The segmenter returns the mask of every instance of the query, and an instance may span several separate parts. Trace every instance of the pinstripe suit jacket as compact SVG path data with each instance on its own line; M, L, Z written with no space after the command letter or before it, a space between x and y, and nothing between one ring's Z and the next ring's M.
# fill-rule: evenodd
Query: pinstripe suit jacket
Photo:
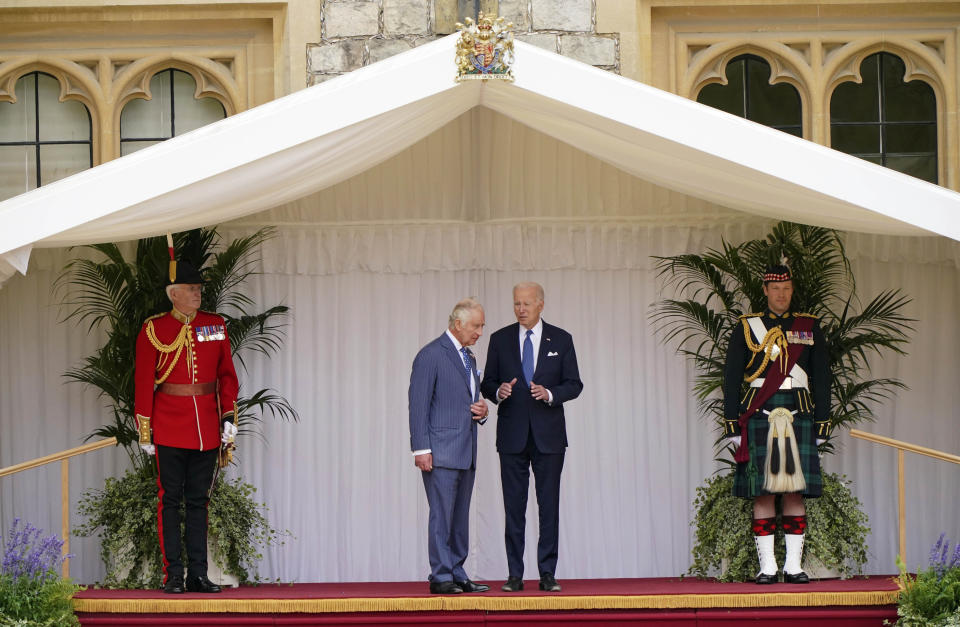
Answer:
M463 470L475 467L477 446L477 421L472 419L470 408L472 399L469 380L459 352L445 333L421 349L414 360L408 394L409 419L411 451L431 449L434 466L439 467ZM472 374L478 393L480 382L475 363Z

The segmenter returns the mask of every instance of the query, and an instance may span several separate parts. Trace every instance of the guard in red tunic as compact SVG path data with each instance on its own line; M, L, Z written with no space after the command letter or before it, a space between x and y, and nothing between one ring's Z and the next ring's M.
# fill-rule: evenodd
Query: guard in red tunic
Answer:
M135 410L141 447L157 460L159 497L158 514L159 538L164 568L164 591L168 593L199 592L216 593L221 589L207 578L207 505L221 446L231 447L237 430L234 424L239 387L224 319L216 314L200 311L202 276L189 263L172 261L167 294L173 305L171 311L151 317L144 324L137 339L135 377ZM188 561L186 584L181 556L180 504L185 503L185 539Z

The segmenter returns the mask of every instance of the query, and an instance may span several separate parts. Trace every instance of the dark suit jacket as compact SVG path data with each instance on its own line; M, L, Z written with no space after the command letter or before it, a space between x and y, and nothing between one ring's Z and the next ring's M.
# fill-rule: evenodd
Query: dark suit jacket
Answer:
M491 336L481 390L484 397L499 405L496 444L499 452L513 454L521 453L527 444L528 434L532 431L537 449L544 453L561 453L567 444L563 403L578 397L582 389L572 335L559 328L543 321L543 331L533 381L549 389L554 398L550 404L536 400L531 396L522 371L519 338L519 322L498 330ZM511 396L501 402L497 397L497 391L501 383L511 381L514 377L518 378Z
M465 470L476 466L477 421L473 420L470 408L472 401L470 385L462 359L449 337L445 333L421 349L414 360L408 393L411 451L431 449L434 466L453 469ZM479 378L474 364L473 376L479 385Z

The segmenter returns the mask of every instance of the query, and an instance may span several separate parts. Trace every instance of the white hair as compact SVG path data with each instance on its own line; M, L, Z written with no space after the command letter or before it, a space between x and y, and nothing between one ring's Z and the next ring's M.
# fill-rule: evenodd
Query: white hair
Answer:
M474 310L482 309L482 305L473 297L468 297L459 301L453 309L449 317L449 328L454 330L456 321L459 320L464 325L468 323Z
M513 289L513 292L515 295L517 291L523 289L533 289L536 291L536 295L539 301L543 302L545 296L543 287L539 284L535 282L531 282L521 282L515 285Z
M172 303L173 301L172 293L174 289L181 288L185 288L193 284L189 283L177 283L173 284L170 284L165 287L165 291L168 298Z

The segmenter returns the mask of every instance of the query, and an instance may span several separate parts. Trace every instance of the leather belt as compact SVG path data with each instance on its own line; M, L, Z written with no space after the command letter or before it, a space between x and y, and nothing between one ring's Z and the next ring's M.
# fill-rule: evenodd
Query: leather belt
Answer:
M162 393L175 396L200 396L216 393L216 382L206 382L208 383L187 384L165 383L160 384L156 391Z
M807 389L807 385L805 381L801 382L793 378L788 376L783 381L779 388L780 390L801 389ZM763 386L765 379L761 377L754 380L750 383L750 387L755 388L759 388Z

